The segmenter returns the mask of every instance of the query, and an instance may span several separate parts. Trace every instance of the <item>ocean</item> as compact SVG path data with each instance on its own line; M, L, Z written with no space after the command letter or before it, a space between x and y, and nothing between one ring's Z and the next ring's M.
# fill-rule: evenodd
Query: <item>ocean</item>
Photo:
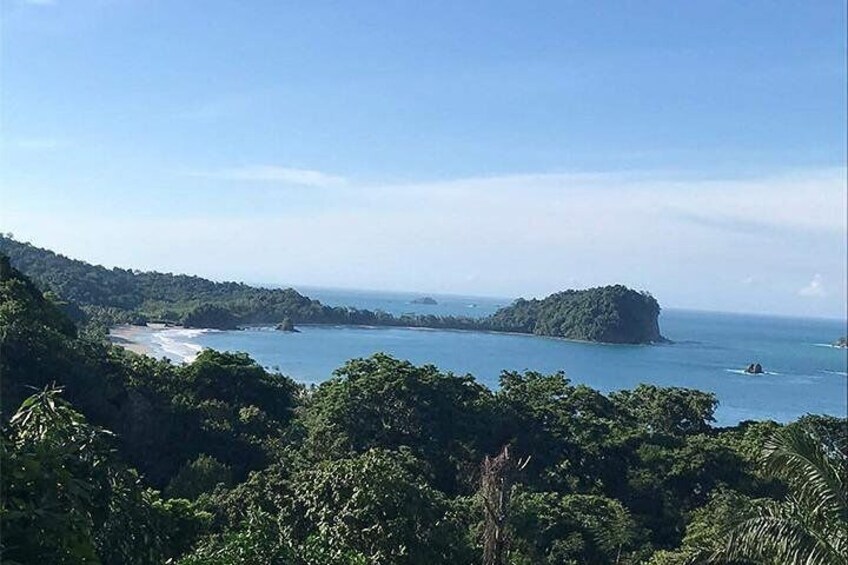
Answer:
M808 413L845 416L848 411L848 351L828 345L846 333L846 321L790 318L664 309L660 318L661 332L674 343L646 346L588 344L535 336L445 330L333 326L299 326L300 333L287 333L259 327L236 331L187 330L177 328L146 332L135 338L159 355L178 362L190 359L204 348L247 352L262 365L281 372L301 382L313 384L326 380L348 359L384 352L420 364L433 364L446 371L474 375L478 381L494 389L502 370L563 371L573 382L586 384L603 392L636 387L640 383L693 388L717 394L716 425L732 425L744 420L790 421ZM302 288L302 293L328 304L383 310L398 315L406 312L477 316L486 316L511 300L461 296L432 295L438 305L412 304L420 294ZM754 361L763 365L766 375L748 375L742 370Z

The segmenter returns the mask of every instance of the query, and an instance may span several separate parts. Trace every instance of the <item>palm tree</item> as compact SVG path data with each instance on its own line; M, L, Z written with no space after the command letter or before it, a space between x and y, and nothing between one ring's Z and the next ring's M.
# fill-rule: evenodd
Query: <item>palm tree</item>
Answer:
M723 562L748 562L794 565L829 565L848 564L848 506L846 488L848 465L846 454L834 449L829 449L808 430L800 426L788 426L777 433L766 443L763 454L763 462L766 473L784 481L788 488L788 494L784 501L769 500L758 505L754 516L743 521L730 531L724 548L714 555L713 560Z

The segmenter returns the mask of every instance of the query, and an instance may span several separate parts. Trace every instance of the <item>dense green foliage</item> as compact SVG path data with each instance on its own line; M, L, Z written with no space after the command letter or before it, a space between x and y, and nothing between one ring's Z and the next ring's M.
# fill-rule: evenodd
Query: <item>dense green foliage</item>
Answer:
M494 330L563 337L571 339L612 343L648 343L662 341L658 325L659 305L652 296L629 289L621 285L594 288L582 291L571 290L553 294L541 300L528 300L520 299L510 306L499 310L489 319L489 324Z
M194 276L106 268L71 259L6 237L0 237L0 253L8 255L13 265L32 279L43 290L50 290L63 299L80 307L88 316L106 323L140 323L146 321L163 321L197 327L234 327L238 324L278 322L287 316L304 323L343 322L343 309L332 309L301 295L292 289L264 289L233 282L220 283Z
M64 396L93 423L115 432L128 459L154 486L163 487L186 462L206 454L231 467L236 477L243 478L249 470L261 467L266 462L270 447L291 420L300 388L288 378L266 372L244 354L229 354L206 351L190 366L179 367L147 357L136 356L86 335L78 335L73 325L19 273L0 256L0 409L7 416L33 391L57 383L65 387Z
M655 565L681 565L695 563L740 563L834 565L848 563L848 488L848 454L817 434L829 429L837 431L844 449L847 421L834 418L808 416L766 437L759 455L762 476L773 478L778 486L786 486L787 496L755 498L727 489L716 489L706 505L694 512L681 547L674 551L661 551L654 554L651 563Z
M811 415L785 428L770 422L748 422L726 430L711 427L716 398L700 391L646 385L606 395L556 374L504 372L497 392L472 379L380 355L349 361L331 379L309 390L265 370L245 355L204 351L193 364L179 366L126 352L74 327L56 303L0 258L0 374L2 390L2 487L0 491L0 557L4 563L160 563L170 559L183 565L244 563L345 564L481 563L485 499L480 495L481 461L506 445L525 462L516 476L504 518L503 554L509 563L627 563L682 564L693 560L746 558L755 563L800 563L777 546L764 545L762 519L779 515L800 541L795 547L809 547L810 538L834 553L844 549L846 420ZM756 556L747 550L755 545L766 549Z
M62 308L75 321L87 320L107 326L122 323L141 324L152 320L194 327L233 329L244 325L259 324L276 325L287 319L293 324L338 324L421 327L516 332L611 343L650 343L663 340L658 325L659 306L654 298L619 285L561 292L540 300L519 300L486 318L404 314L396 317L385 312L326 306L291 289L265 289L232 282L219 283L194 276L106 268L71 259L0 235L0 254L8 254L13 265L26 274L43 290L52 292L63 301Z
M89 424L60 397L57 390L46 390L27 399L5 428L1 440L2 471L2 562L7 563L157 563L188 550L193 540L205 527L211 515L196 510L185 500L162 500L156 492L145 487L135 471L127 468L114 453L111 433Z
M791 496L782 502L762 501L749 512L749 516L732 529L725 544L718 549L717 555L731 559L768 560L777 563L800 561L813 565L848 565L848 495L845 453L828 453L818 438L801 427L789 427L776 434L767 442L763 451L764 470L771 475L783 479L789 488Z

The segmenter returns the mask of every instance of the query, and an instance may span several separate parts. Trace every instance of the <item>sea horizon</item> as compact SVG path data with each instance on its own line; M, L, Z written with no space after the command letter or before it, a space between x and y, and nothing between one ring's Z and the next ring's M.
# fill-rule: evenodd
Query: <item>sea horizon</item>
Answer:
M276 289L285 289L290 288L310 298L315 298L309 291L325 291L365 295L372 294L378 294L385 295L390 294L420 297L442 297L460 299L479 299L503 302L507 305L519 299L531 300L536 299L541 299L551 294L568 290L583 290L595 287L589 286L571 287L545 294L511 297L485 294L433 291L404 290L390 289L378 289L323 285L303 285L280 283L264 283L243 281L247 285L259 288ZM671 311L712 314L748 316L768 318L833 321L840 321L845 323L848 332L848 312L843 316L816 315L806 314L792 314L738 310L729 310L670 305L666 306L660 301L661 312L666 311ZM209 279L218 282L228 282L224 279Z

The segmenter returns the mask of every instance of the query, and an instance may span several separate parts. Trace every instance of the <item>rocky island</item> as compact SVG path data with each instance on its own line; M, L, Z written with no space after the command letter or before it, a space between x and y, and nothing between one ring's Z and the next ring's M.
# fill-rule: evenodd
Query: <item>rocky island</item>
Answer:
M431 297L427 296L427 297L416 298L411 301L411 304L426 305L436 305L439 303Z

